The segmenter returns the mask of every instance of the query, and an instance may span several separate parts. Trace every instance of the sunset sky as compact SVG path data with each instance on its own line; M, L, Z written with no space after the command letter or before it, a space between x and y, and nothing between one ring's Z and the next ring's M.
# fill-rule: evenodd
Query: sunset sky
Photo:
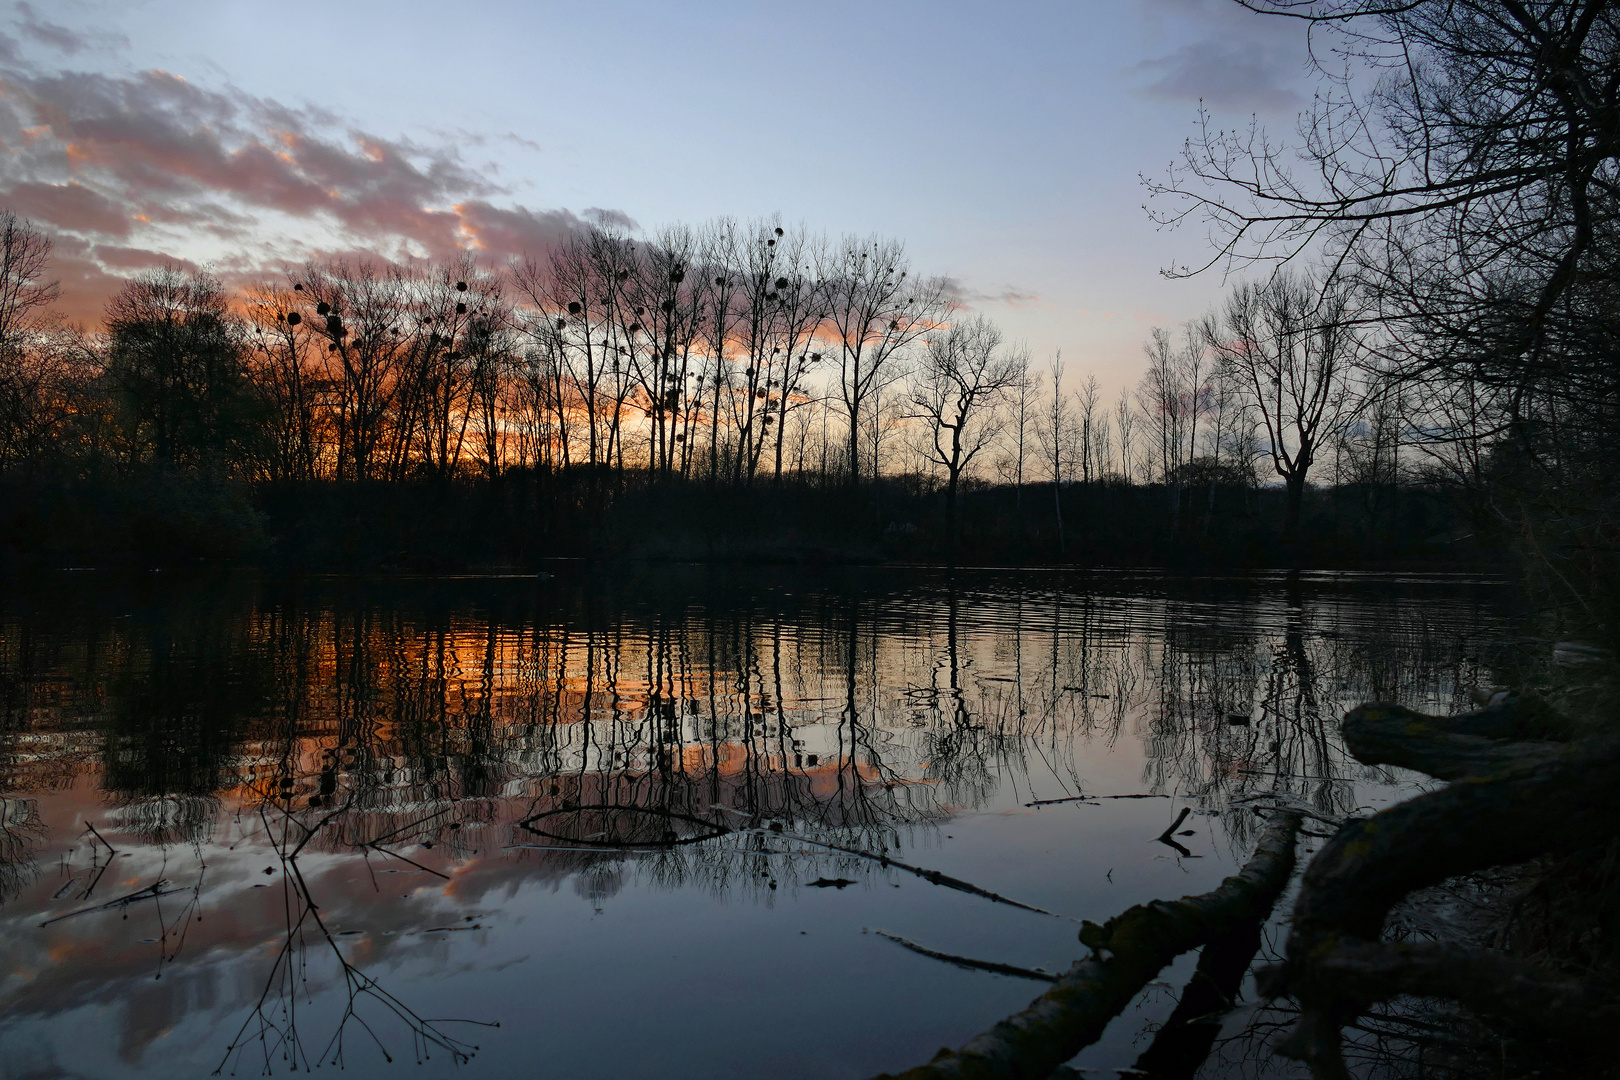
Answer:
M217 0L109 2L8 3L0 16L0 201L55 233L68 311L89 318L119 278L170 255L238 276L320 253L435 254L471 243L495 260L543 248L577 221L604 218L639 227L776 213L830 234L879 232L904 238L920 271L952 275L966 300L1044 357L1061 347L1073 373L1095 371L1111 391L1137 378L1147 329L1199 315L1221 292L1219 275L1167 282L1159 268L1208 252L1201 228L1161 233L1146 219L1140 173L1161 174L1193 126L1199 99L1225 124L1259 118L1284 131L1310 95L1297 26L1244 13L1232 0L1096 0L987 4L901 2L721 3L376 2L249 4Z

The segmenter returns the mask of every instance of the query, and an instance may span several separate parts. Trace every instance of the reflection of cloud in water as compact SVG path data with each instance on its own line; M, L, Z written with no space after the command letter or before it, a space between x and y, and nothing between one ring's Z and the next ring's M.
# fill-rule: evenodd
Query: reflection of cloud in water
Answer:
M1348 703L1379 697L1443 712L1480 674L1480 643L1500 631L1496 617L1463 586L1322 590L1302 596L1239 585L1168 590L1158 582L1069 594L1027 577L849 592L732 590L695 605L687 597L612 606L584 591L523 598L478 589L463 597L259 594L246 584L112 612L85 598L5 612L0 619L0 677L8 686L0 735L0 778L10 790L0 847L0 913L10 978L0 992L4 1028L92 1005L121 1005L120 1054L136 1061L153 1038L203 1014L221 1024L252 1007L286 931L287 877L268 837L313 828L297 863L341 954L371 979L443 965L469 917L484 927L527 889L568 889L599 910L633 886L690 889L769 904L820 878L869 882L887 871L856 856L769 839L771 827L848 847L894 853L937 841L941 821L993 803L1136 791L1175 794L1220 817L1230 845L1248 847L1251 815L1224 812L1234 798L1281 791L1335 815L1353 809L1357 782L1381 777L1343 754L1336 723ZM156 902L39 927L41 919L162 880L177 892ZM104 831L120 855L92 897L87 820ZM310 992L337 992L346 972L314 964ZM1113 752L1140 742L1141 773L1121 771ZM34 881L39 862L61 863L66 878Z

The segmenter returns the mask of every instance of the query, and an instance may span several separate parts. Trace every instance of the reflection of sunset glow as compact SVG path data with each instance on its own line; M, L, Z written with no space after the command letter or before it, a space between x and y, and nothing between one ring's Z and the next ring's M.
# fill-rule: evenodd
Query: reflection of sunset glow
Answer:
M223 592L218 600L122 618L0 615L0 676L19 689L0 748L0 784L38 830L0 866L7 979L0 1000L12 1024L39 1022L102 1002L121 1001L119 1050L133 1063L172 1033L210 1032L212 1054L261 999L265 974L287 961L287 912L307 894L329 933L308 956L311 1000L342 1000L340 957L377 977L439 971L452 953L494 968L535 896L572 895L601 912L620 891L689 889L771 905L822 880L890 886L885 866L821 843L933 865L978 808L1000 823L1029 820L1031 801L1087 793L1173 793L1216 811L1241 793L1278 786L1342 811L1358 803L1360 773L1325 727L1343 701L1375 692L1438 708L1467 678L1463 670L1487 621L1466 606L1427 601L1417 610L1333 600L1303 614L1261 596L1230 617L1144 593L1074 599L1052 591L928 590L858 602L813 593L783 610L767 590L737 608L667 605L602 620L565 591L539 590L513 608L503 599L519 585L472 585L490 607L460 604L448 611ZM424 1016L457 1015L455 1003L435 1000L432 979L410 983L413 1003L437 1002ZM1246 849L1250 815L1201 818ZM162 883L165 894L127 909L97 907ZM1444 656L1425 653L1436 624L1455 628ZM1264 720L1234 728L1227 711L1259 704Z

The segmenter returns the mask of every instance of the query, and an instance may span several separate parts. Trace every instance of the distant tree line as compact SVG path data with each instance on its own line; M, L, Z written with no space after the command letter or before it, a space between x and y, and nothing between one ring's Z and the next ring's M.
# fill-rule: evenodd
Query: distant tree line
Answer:
M244 537L322 500L349 503L350 528L390 531L397 520L360 521L387 489L503 491L502 529L527 529L525 514L561 519L601 519L633 494L654 489L841 493L844 503L821 502L829 528L885 524L909 534L917 517L940 519L912 554L950 559L996 516L997 556L1067 558L1075 532L1096 534L1094 492L1115 491L1107 512L1151 532L1258 526L1286 545L1298 534L1310 479L1388 490L1429 479L1399 463L1413 423L1385 416L1392 397L1344 292L1324 308L1315 280L1284 275L1233 290L1224 308L1176 333L1154 330L1141 383L1106 401L1093 374L1070 386L1060 354L1041 366L986 318L962 310L945 279L916 274L899 241L851 236L834 242L773 220L670 227L642 239L611 228L583 227L544 257L491 268L468 253L441 263L321 260L234 293L208 273L168 265L133 277L108 303L99 328L73 328L53 310L58 287L46 277L51 238L9 212L0 217L0 392L4 398L0 469L21 507L60 499L64 484L119 504L100 524L54 527L117 530L132 513L161 535L198 514ZM26 549L43 519L24 511L9 524L11 546ZM882 487L898 488L883 524L863 508ZM1010 493L1010 516L995 499L964 517L963 499ZM1281 483L1278 513L1258 509L1273 480ZM439 514L432 499L395 515Z

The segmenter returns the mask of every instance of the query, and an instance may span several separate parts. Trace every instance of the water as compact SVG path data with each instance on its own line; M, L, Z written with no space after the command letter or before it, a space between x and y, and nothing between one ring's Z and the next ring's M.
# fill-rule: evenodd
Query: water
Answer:
M1081 954L1075 919L1103 920L1134 903L1209 889L1246 858L1260 824L1248 800L1280 790L1331 816L1381 806L1416 791L1418 778L1358 766L1339 744L1336 720L1357 701L1388 698L1435 712L1457 709L1507 630L1498 587L1472 579L1317 576L1290 593L1280 580L997 573L723 571L673 568L618 575L563 570L554 578L269 581L242 574L195 577L64 574L11 587L0 602L0 951L0 1077L248 1075L335 1064L363 1077L860 1077L917 1064L1029 1003L1041 983L961 968L907 951L879 930L949 953L1059 973ZM1195 957L1182 958L1076 1064L1106 1071L1132 1065L1170 1009ZM1244 1075L1267 1067L1252 1010L1235 1013L1206 1075ZM990 901L838 848L887 855L1053 914ZM1192 810L1171 844L1155 841L1184 806Z

